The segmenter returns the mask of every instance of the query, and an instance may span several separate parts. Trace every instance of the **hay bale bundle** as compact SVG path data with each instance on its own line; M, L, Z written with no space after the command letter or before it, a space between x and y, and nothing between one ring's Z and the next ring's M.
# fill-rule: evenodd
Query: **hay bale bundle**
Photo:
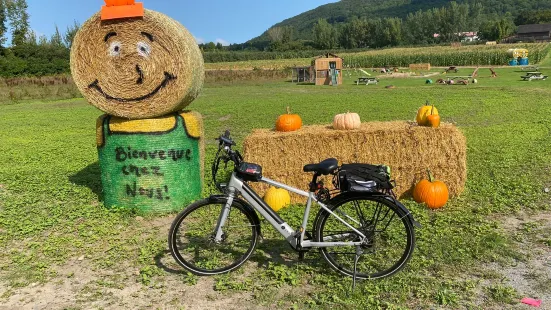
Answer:
M175 211L201 196L203 171L203 140L201 116L197 113L180 111L198 96L204 82L204 67L203 58L195 39L181 24L161 13L143 9L143 4L132 1L108 0L100 12L91 17L80 29L73 42L71 52L71 70L75 83L88 102L108 114L99 119L97 125L98 150L105 207L137 208L147 212Z
M202 118L198 112L182 112L152 119L128 120L107 115L100 117L97 122L97 142L105 207L111 208L115 206L139 209L146 212L155 212L178 211L184 206L201 197L204 155Z
M145 10L143 18L128 18L102 21L100 13L96 14L81 27L74 40L71 52L71 72L77 87L90 103L106 113L128 119L140 119L157 117L181 110L192 102L198 95L204 81L204 68L203 57L193 36L178 22L161 13Z
M426 169L429 168L438 179L446 183L452 196L457 196L464 190L466 179L466 138L453 124L443 124L438 128L421 127L412 122L400 121L378 122L363 123L359 130L345 131L334 130L331 126L321 125L306 126L297 131L285 133L264 129L257 129L245 139L243 153L246 161L260 164L263 168L264 176L298 188L306 190L313 174L303 172L303 165L319 162L330 157L338 158L340 164L349 163L365 163L389 165L392 169L392 177L398 183L395 191L399 197L410 196L414 185L426 176ZM268 188L265 184L254 184L256 190L262 193ZM293 194L292 202L305 202L304 198ZM327 177L326 186L332 181Z
M418 64L411 64L409 65L409 69L412 71L430 71L431 67L431 64L429 63L420 63Z

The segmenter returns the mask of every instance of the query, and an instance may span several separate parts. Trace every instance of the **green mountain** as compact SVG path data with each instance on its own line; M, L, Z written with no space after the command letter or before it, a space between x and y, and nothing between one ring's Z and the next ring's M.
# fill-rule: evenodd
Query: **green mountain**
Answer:
M450 0L342 0L338 2L325 5L319 7L283 21L274 25L273 27L293 26L295 30L295 39L310 39L312 35L312 28L319 18L326 19L330 24L335 24L347 22L352 16L372 18L395 17L405 18L409 13L413 13L420 10L428 10L434 8L438 8L449 5ZM547 0L457 0L457 4L464 3L474 4L481 3L484 8L484 14L503 15L508 12L515 16L524 11L547 9L551 8L551 1ZM246 43L255 43L268 41L267 31L260 36L249 41Z

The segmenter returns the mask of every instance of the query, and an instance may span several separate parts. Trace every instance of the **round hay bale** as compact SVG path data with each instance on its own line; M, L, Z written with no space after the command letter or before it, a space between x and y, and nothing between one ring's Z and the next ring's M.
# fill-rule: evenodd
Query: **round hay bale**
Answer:
M478 83L477 79L473 79L472 82L473 84L477 84Z
M204 82L204 68L203 57L193 36L178 22L163 14L146 9L143 18L129 18L102 22L99 12L85 22L75 37L71 51L71 70L76 85L90 104L111 115L129 119L140 119L156 117L180 110L188 105L198 96Z

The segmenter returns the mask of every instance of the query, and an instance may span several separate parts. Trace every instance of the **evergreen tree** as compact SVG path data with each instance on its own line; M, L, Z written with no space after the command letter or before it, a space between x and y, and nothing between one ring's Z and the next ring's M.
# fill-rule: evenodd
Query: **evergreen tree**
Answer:
M57 47L61 47L64 46L62 36L56 24L55 29L55 31L51 38L50 39L49 43L53 46Z
M4 45L6 40L5 35L7 31L6 20L7 20L6 11L6 0L0 0L0 49Z
M7 16L10 21L10 25L12 29L12 45L17 46L25 43L26 37L29 32L29 16L27 12L27 5L26 0L7 0Z
M74 38L80 27L79 23L76 21L74 21L73 25L68 26L66 31L63 37L64 44L69 48L71 48Z

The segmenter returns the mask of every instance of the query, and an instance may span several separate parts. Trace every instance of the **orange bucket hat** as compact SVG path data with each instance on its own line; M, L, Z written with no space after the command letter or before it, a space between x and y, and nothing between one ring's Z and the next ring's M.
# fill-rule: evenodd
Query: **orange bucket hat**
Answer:
M143 3L135 3L135 0L105 0L106 5L102 7L101 14L101 20L108 20L125 18L142 17L144 16L144 10Z

